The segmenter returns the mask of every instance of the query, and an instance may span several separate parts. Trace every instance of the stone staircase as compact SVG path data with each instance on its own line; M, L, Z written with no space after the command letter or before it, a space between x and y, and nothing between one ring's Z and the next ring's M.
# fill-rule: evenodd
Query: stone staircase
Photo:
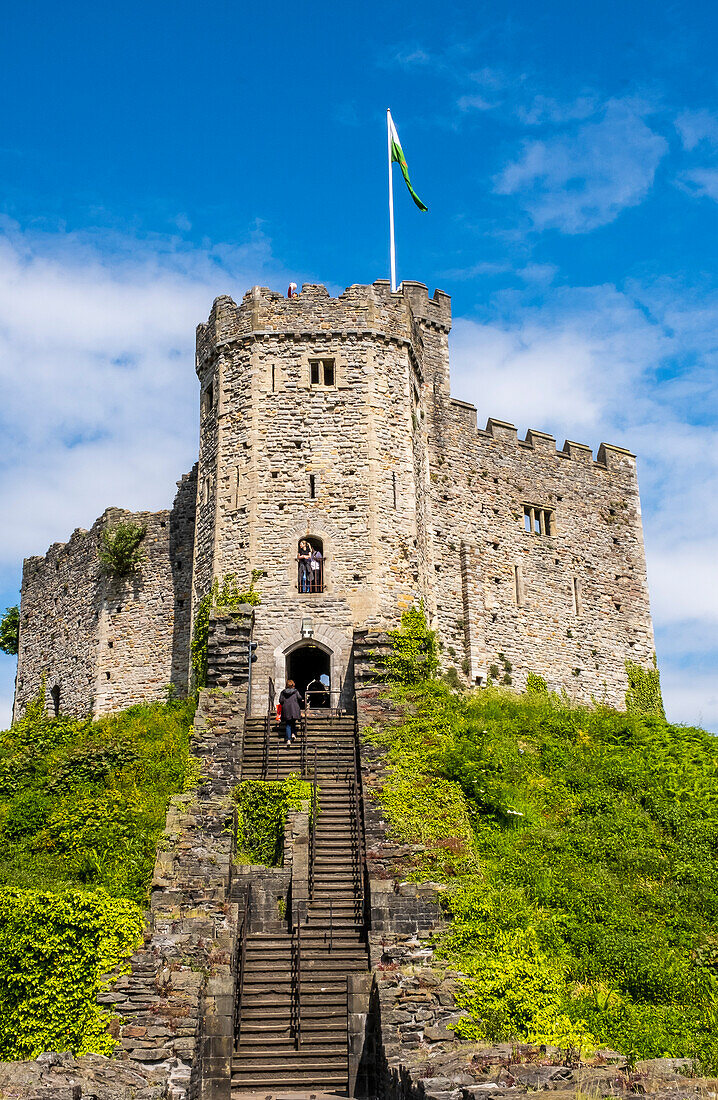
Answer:
M297 927L292 930L278 924L276 930L248 934L237 1038L232 1067L232 1094L306 1090L347 1093L349 1086L348 988L351 975L369 968L363 908L360 823L356 813L354 718L311 711L307 725L304 778L313 779L316 764L319 809L310 850L310 897ZM265 767L265 719L247 718L242 763L242 778L261 778ZM300 743L285 749L281 732L272 726L267 779L285 778L291 771L300 772Z
M336 716L327 711L309 711L306 745L304 755L302 749L300 731L297 731L297 740L287 749L284 739L284 728L271 721L269 744L266 743L266 717L248 717L245 722L241 767L241 779L254 779L283 780L292 772L302 773L304 778L311 779L313 774L314 750L316 749L318 778L354 771L354 718L349 716Z

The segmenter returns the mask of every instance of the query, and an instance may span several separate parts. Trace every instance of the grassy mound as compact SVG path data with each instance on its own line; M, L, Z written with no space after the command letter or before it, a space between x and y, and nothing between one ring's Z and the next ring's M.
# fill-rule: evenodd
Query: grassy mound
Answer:
M132 953L142 928L158 838L164 826L169 798L197 775L188 749L194 705L191 701L136 706L96 721L46 717L39 701L29 707L27 715L10 730L0 733L0 1059L31 1058L48 1049L109 1053L113 1044L105 1032L107 1015L95 1002L100 977Z
M718 741L705 731L670 725L665 720L601 708L576 707L543 691L521 696L498 688L462 695L435 681L395 690L410 705L404 723L368 735L388 748L389 780L380 797L394 837L423 847L401 871L413 878L446 882L443 898L454 919L437 947L441 957L467 975L460 998L469 1015L463 1026L465 1037L523 1040L589 1049L609 1045L635 1057L690 1056L710 1072L718 1071L718 937L715 930L718 913Z

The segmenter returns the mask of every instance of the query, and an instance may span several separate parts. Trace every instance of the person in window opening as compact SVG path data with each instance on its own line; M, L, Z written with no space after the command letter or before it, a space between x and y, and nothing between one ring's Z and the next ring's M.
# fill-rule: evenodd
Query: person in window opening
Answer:
M292 281L289 285L287 293L287 297L291 299L298 296L297 289L297 284Z
M312 549L310 561L311 577L311 592L321 592L323 587L322 582L322 574L323 556L321 551L318 547Z
M302 594L310 591L310 581L311 575L310 562L312 551L310 544L305 540L300 540L297 554L299 590Z
M301 716L301 709L305 703L297 689L293 680L288 678L285 687L280 694L279 701L281 708L282 723L285 727L285 746L289 747L296 738L296 725Z

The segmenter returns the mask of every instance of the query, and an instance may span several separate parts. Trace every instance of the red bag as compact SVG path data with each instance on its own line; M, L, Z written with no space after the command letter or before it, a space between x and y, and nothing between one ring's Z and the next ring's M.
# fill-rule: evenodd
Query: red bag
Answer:
M276 706L276 721L278 724L281 720L282 706L279 702Z

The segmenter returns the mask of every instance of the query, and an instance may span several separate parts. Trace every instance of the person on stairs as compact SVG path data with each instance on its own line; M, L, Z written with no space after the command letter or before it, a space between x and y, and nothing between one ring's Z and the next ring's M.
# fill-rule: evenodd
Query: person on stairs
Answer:
M305 703L297 689L293 680L288 679L285 687L280 694L279 703L282 709L282 721L285 726L285 745L289 746L296 738L296 725L301 716L301 709Z

